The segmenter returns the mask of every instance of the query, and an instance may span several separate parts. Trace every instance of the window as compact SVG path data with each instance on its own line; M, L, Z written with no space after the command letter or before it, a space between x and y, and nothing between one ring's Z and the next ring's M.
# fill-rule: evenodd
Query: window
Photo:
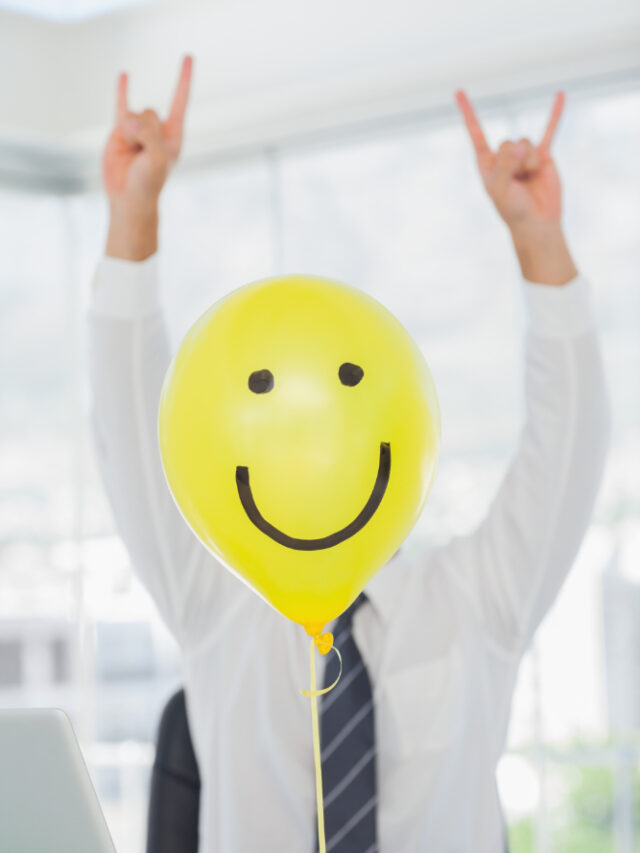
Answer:
M69 653L68 643L66 639L62 638L56 638L50 643L50 648L52 663L52 679L55 684L64 684L70 680Z
M22 647L19 641L6 641L0 641L0 687L11 687L20 685L23 679L22 672Z

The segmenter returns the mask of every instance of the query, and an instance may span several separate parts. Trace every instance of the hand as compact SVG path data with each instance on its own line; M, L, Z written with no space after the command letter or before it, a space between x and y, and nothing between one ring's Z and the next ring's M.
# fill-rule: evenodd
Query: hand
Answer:
M489 146L472 106L464 92L458 91L456 98L474 147L479 170L486 189L500 215L510 229L525 278L542 283L563 284L575 276L577 272L566 246L561 225L561 186L558 173L550 153L551 145L563 111L565 99L562 93L556 95L549 120L541 141L536 147L526 137L516 142L504 141L495 153Z
M559 177L550 153L550 147L564 108L564 96L561 92L556 97L545 133L539 145L535 147L526 137L516 142L504 141L495 153L490 148L471 104L465 93L460 91L455 94L457 102L464 119L475 150L479 170L485 186L499 213L509 227L513 227L525 220L554 221L559 222L561 214L561 189Z
M111 215L107 251L108 255L133 260L141 260L156 251L157 243L158 200L169 173L180 153L183 137L184 118L188 101L193 63L191 57L186 57L183 62L172 105L167 119L163 122L154 111L149 109L137 114L130 111L127 104L128 76L122 73L118 81L116 123L106 145L103 160L103 176L105 189L110 201Z

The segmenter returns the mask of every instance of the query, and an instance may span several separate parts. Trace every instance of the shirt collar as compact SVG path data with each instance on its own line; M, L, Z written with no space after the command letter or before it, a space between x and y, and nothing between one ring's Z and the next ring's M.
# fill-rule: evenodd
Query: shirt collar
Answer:
M379 616L385 623L389 621L399 600L407 573L407 556L404 549L398 549L391 559L371 578L364 591Z

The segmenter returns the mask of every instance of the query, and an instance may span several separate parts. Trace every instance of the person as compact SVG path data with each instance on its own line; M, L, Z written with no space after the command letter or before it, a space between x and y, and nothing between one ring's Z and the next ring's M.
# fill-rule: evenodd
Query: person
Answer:
M456 94L487 192L510 232L524 280L513 283L522 292L527 318L525 369L526 417L518 448L486 516L475 530L414 559L400 551L375 577L335 629L346 660L341 682L321 705L327 848L330 853L504 851L504 827L495 780L496 766L505 743L512 694L521 658L567 575L589 521L605 458L608 417L605 387L587 281L576 271L561 227L561 186L550 148L564 105L558 94L542 143L504 141L495 152L489 147L467 96ZM111 212L105 256L99 263L92 290L90 363L97 455L116 520L135 567L181 647L189 720L202 779L200 845L204 853L264 850L297 853L312 850L316 842L314 772L309 705L299 692L308 680L307 638L301 628L282 617L218 563L185 526L165 483L156 439L159 393L171 357L158 292L158 204L163 187L180 151L193 62L185 59L169 117L163 121L152 109L136 114L127 109L127 76L119 77L116 122L104 153L104 182Z

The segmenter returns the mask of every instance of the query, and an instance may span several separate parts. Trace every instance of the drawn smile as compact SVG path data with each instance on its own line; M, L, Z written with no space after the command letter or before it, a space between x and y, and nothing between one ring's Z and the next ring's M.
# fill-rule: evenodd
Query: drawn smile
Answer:
M375 513L385 493L389 481L391 460L390 443L381 441L378 472L370 496L360 513L345 527L338 531L324 537L313 539L307 539L291 537L272 525L262 516L255 503L250 486L248 466L236 466L236 483L241 503L248 517L258 529L283 546L293 549L307 551L319 550L332 547L346 540L362 529Z

